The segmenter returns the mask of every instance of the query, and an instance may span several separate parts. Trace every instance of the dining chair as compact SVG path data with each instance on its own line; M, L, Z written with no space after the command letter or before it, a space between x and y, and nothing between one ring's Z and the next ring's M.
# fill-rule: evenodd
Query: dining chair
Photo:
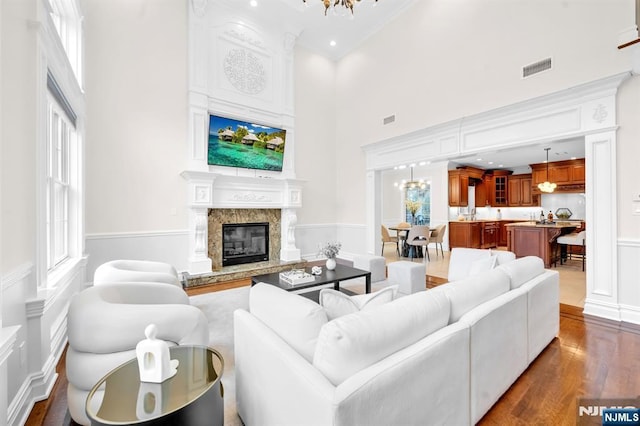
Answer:
M431 236L429 240L429 243L435 243L436 247L436 254L438 257L438 243L440 246L440 251L443 255L444 258L444 256L442 244L443 242L446 226L446 224L443 224L439 225L432 231Z
M398 237L394 237L390 235L389 230L383 225L381 225L382 247L381 256L385 255L384 254L384 248L386 244L391 243L395 244L398 256L400 256L400 252L399 248Z
M423 247L424 255L430 262L430 258L428 250L428 245L430 241L431 232L429 226L421 225L415 225L417 226L412 226L408 233L406 243L413 246L417 249L417 247ZM412 261L414 256L411 256ZM414 251L415 254L415 248Z

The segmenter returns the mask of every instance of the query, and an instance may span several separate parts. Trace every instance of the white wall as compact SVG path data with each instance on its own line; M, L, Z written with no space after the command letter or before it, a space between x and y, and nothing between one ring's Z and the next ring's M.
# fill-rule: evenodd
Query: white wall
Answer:
M629 68L629 53L616 51L618 33L633 24L633 2L625 0L589 2L576 1L462 1L435 0L427 2L418 2L358 49L339 62L337 76L337 108L336 123L341 155L337 159L338 181L349 180L355 184L338 187L338 199L351 200L349 205L338 205L338 221L363 222L365 218L363 191L365 177L363 155L359 146L542 95L559 91L572 86L621 72ZM549 56L553 57L553 69L526 80L520 79L521 67ZM382 118L392 114L396 115L396 122L383 127Z
M335 64L327 59L298 46L295 51L295 105L296 151L295 155L296 177L305 181L303 195L303 206L298 216L298 222L302 224L336 223L336 188L337 182L335 157L340 153L336 148L335 109Z
M86 213L86 231L89 235L111 233L171 231L187 229L185 184L179 173L186 169L187 151L187 1L169 0L141 1L119 0L115 1L83 0L85 12L86 46L86 83L87 113L90 118L87 124Z
M34 88L36 84L36 32L27 30L25 20L35 16L35 1L14 2L4 2L2 37L2 109L3 117L2 140L2 166L1 170L2 200L2 240L3 254L0 271L5 274L24 263L32 260L35 253L35 196L24 196L28 194L35 194L36 118L36 94Z

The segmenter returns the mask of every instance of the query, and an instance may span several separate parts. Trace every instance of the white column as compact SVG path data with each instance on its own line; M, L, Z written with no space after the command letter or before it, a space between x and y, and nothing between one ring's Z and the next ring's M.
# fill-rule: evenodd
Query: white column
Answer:
M212 262L208 255L208 211L212 207L213 187L216 176L205 173L191 172L186 171L182 173L182 177L188 181L189 222L189 239L188 272L192 275L200 275L212 272Z
M586 244L587 255L586 264L586 273L587 283L584 313L619 321L621 317L618 296L617 278L618 264L617 248L616 181L616 135L615 130L591 134L585 136L586 198L586 229L587 233Z
M188 272L192 275L198 275L212 272L212 261L208 256L208 208L191 208L189 214L189 245Z
M297 222L297 217L295 209L291 208L283 208L281 211L281 246L280 259L283 261L296 261L301 259L301 251L296 247L295 234L295 229Z

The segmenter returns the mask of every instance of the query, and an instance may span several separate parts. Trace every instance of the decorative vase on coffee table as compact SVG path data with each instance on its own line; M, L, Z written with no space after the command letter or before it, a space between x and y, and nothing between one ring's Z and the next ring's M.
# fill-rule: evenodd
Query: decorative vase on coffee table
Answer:
M327 270L334 270L336 267L336 262L335 258L328 258L326 262L326 266Z

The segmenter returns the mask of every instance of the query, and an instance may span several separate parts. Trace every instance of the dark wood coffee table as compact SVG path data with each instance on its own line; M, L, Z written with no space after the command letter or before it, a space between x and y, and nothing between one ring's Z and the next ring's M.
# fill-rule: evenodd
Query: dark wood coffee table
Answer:
M344 292L348 294L355 294L344 289L340 289L340 282L356 278L365 277L365 293L371 293L371 272L355 268L340 264L337 264L335 270L329 270L324 266L322 266L322 274L315 276L315 281L297 285L292 285L285 282L280 279L279 273L272 273L254 276L251 280L251 286L261 282L273 285L288 291L295 291L307 288L316 287L322 285L333 283L335 290ZM314 294L320 291L312 293L303 293L302 295L309 297L317 301L318 297ZM311 266L305 269L306 273L311 273Z

